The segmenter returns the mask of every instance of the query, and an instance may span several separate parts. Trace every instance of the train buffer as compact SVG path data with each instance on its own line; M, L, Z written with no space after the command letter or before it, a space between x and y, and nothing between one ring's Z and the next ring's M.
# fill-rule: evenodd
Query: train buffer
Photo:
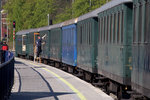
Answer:
M89 83L86 82L74 76L59 69L43 64L36 63L31 61L18 58L16 58L15 67L15 83L12 90L12 93L9 100L113 100L113 98L107 95L98 88L95 87Z

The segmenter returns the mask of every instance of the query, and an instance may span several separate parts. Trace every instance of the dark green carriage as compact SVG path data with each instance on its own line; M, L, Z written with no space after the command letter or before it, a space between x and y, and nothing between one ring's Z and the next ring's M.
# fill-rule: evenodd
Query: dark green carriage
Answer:
M103 10L98 14L99 22L99 29L98 50L97 65L98 63L98 73L120 84L130 86L131 84L131 57L132 57L131 53L132 35L132 0L114 0L102 7Z
M87 14L79 17L78 19L77 28L77 66L82 69L88 72L95 73L97 73L96 61L97 53L97 37L98 33L97 16L96 12L91 12Z
M22 35L16 35L15 44L15 56L17 56L17 57L22 54Z
M61 35L62 37L61 31L61 27L60 29L61 25L62 24L55 24L57 25L53 25L50 30L49 41L50 39L49 48L50 46L49 55L50 53L49 57L50 55L50 60L61 62L61 45L62 45L61 41L62 43L61 38L62 40Z
M133 17L134 21L133 25L134 29L133 34L133 45L132 49L133 61L132 80L131 79L132 85L132 89L136 91L137 92L141 93L141 94L150 98L150 0L132 0L134 1L133 6L134 12Z
M28 35L28 42L27 46L28 48L27 49L29 58L30 57L34 57L34 32L30 32Z

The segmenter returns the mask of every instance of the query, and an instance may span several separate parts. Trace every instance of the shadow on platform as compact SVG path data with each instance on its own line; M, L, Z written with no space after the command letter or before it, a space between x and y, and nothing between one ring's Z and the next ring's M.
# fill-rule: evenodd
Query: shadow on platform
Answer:
M17 93L12 93L10 100L32 100L45 98L50 97L48 98L53 97L55 98L55 100L60 100L57 98L57 99L55 97L63 95L75 94L74 93L64 92L51 92L53 93L49 92L15 92Z

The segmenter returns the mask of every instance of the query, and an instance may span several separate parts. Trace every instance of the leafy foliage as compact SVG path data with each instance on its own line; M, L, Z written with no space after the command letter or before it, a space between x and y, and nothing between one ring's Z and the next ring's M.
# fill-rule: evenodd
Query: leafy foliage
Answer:
M16 22L16 31L22 30L25 29L35 28L45 26L48 24L47 15L48 14L50 14L50 19L52 19L54 24L57 23L73 18L77 17L86 13L99 7L104 4L108 1L111 1L109 0L8 0L8 2L4 6L3 8L8 11L8 18L9 18L11 23L12 23L14 19Z

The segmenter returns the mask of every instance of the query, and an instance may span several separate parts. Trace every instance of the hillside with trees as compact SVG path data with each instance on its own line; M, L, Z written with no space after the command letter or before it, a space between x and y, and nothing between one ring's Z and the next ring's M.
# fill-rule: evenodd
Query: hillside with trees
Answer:
M111 0L7 0L7 2L3 7L7 12L8 10L8 19L9 17L11 24L15 19L16 23L16 31L19 31L25 29L35 28L45 26L49 25L48 24L48 19L47 14L50 14L50 19L53 20L53 24L59 23L63 21L77 17L95 9L101 6Z

